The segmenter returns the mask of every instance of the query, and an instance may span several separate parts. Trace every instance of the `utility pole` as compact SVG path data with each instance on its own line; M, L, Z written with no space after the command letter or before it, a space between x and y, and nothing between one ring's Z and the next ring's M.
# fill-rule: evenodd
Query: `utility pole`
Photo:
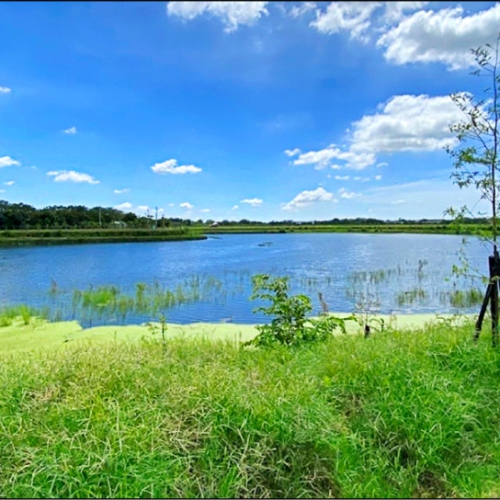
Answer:
M101 207L99 207L99 224L100 228L102 228L101 217Z
M158 207L155 207L155 229L157 229L157 225L158 211Z

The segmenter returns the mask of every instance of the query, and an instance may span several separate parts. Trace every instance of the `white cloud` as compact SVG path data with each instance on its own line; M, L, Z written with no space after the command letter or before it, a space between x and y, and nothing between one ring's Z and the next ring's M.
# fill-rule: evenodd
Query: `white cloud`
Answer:
M347 199L351 199L356 197L361 196L361 194L350 191L345 188L340 188L338 192L339 192L341 198Z
M11 88L7 87L0 86L0 94L6 94L11 92L12 90Z
M163 162L155 164L151 168L152 171L159 174L176 174L197 173L202 171L202 169L194 166L195 165L185 165L177 166L177 160L171 159Z
M132 209L132 204L129 202L125 202L121 204L114 207L115 209L119 210L124 211Z
M145 205L141 205L136 208L137 211L147 211L145 212L149 211L149 207Z
M283 205L282 208L284 210L297 210L311 205L315 203L326 201L335 201L332 193L328 192L322 187L319 187L315 190L310 190L312 191L305 190L300 193L296 196L288 203Z
M256 207L261 205L263 203L263 199L253 198L251 199L244 199L239 202L251 205L252 207Z
M297 155L301 153L301 150L297 148L296 148L292 150L288 149L284 151L285 154L290 157Z
M239 208L239 206L238 205L234 205L232 208L232 210L238 210Z
M383 16L383 20L388 24L396 23L404 17L405 11L420 10L430 2L424 1L389 1L385 3L385 12Z
M474 64L474 59L469 50L495 41L499 31L500 21L500 4L498 3L489 9L467 16L463 15L463 8L459 5L452 8L441 9L435 12L422 10L402 20L402 22L381 36L377 42L378 46L385 48L384 56L388 61L400 65L417 62L425 63L440 62L455 70L469 67Z
M20 164L21 163L8 156L3 156L5 157L0 157L0 168L11 166L19 166Z
M316 3L314 2L301 2L301 6L294 6L290 9L289 14L293 17L295 18L300 16L316 8Z
M73 135L77 133L77 131L76 127L73 126L67 129L63 130L63 133L71 135Z
M402 199L399 199L397 200L389 202L393 205L401 204L406 203L406 200Z
M375 178L376 181L378 181L382 179L382 176L380 175L376 175Z
M209 2L177 1L172 1L167 3L167 11L168 15L175 15L187 20L191 20L200 15L207 14L220 18L225 25L225 31L228 33L233 32L237 29L239 25L252 25L263 15L269 14L265 5L269 2L255 1L248 2L244 1L217 1Z
M186 209L191 210L194 206L188 202L184 202L179 205L181 208L185 208Z
M406 151L435 151L454 144L456 140L449 128L450 124L463 120L463 114L453 102L449 96L430 97L426 95L398 95L392 97L384 104L379 106L380 112L372 115L368 115L353 124L354 131L351 138L351 150L357 153L368 152L379 153L383 152L388 153Z
M8 181L3 183L5 184L3 185L11 186L15 184L15 181Z
M382 6L384 2L350 2L336 1L329 4L325 12L316 11L316 20L309 24L321 33L328 34L334 34L344 30L349 31L351 38L356 39L365 40L364 33L371 25L370 19L374 10Z
M336 180L349 180L350 176L348 175L343 176L337 175L333 178Z
M335 169L341 169L339 165L330 163L333 159L345 161L348 168L358 169L362 169L373 164L375 160L374 154L370 152L364 151L357 152L352 150L343 151L334 144L333 144L322 150L309 152L300 154L297 159L293 161L293 165L315 165L315 169L319 170L328 167Z
M201 209L200 212L203 213L209 213L210 211L210 209L206 208L205 209Z
M51 171L46 174L49 176L54 176L54 182L70 182L83 183L96 184L100 183L88 174L71 171L62 170L60 171Z
M463 121L463 114L449 96L430 97L426 95L396 95L378 107L378 112L371 115L365 115L360 120L353 123L348 138L348 145L343 150L333 144L324 149L300 154L293 162L294 165L315 165L316 170L328 167L339 169L340 165L332 164L332 160L340 160L345 162L345 167L358 170L374 165L377 160L376 155L382 153L439 151L448 146L454 147L457 139L450 130L450 124ZM360 178L354 180L369 180ZM377 166L387 165L382 163Z
M115 189L114 192L116 194L121 194L125 193L130 192L130 189L126 188L122 189Z
M169 207L173 207L176 205L173 203L169 203L168 207L169 205Z

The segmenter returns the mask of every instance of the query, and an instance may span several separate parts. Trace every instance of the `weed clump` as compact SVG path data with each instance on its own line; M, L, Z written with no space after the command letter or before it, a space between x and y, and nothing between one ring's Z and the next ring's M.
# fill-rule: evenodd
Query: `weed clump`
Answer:
M289 346L294 346L313 342L324 341L331 337L334 330L339 329L346 334L345 321L354 320L354 316L343 319L332 316L324 316L316 320L308 318L307 314L312 311L312 305L309 297L302 294L288 296L288 277L274 278L264 274L252 276L253 291L251 299L269 300L272 304L267 307L261 306L255 309L254 312L262 312L267 315L273 317L270 324L256 326L260 334L246 344L260 346L267 346L278 344Z

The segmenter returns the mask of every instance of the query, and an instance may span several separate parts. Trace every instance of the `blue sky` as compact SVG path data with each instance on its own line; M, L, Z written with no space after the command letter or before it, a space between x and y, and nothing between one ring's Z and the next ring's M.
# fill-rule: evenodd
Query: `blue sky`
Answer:
M140 214L153 213L156 206L165 216L220 220L324 220L336 217L418 218L441 218L446 207L466 205L485 210L476 191L459 190L451 182L452 161L443 148L454 143L448 125L462 119L449 94L465 90L481 97L484 81L469 75L474 66L469 49L494 41L500 29L500 3L491 2L133 2L0 2L0 199L41 207L55 205L111 206Z

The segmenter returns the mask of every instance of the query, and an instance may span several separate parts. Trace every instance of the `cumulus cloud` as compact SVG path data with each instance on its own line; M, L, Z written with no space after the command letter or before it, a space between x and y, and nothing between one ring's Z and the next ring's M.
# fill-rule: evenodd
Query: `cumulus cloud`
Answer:
M130 189L126 188L122 189L115 189L114 192L116 194L121 194L125 193L130 192Z
M349 180L350 176L348 175L340 176L342 175L337 175L333 178L336 180Z
M137 207L136 210L141 211L147 211L145 212L149 211L149 207L145 205L141 205Z
M251 199L244 199L239 202L251 205L252 207L256 207L261 205L263 203L263 199L253 198Z
M449 128L449 124L463 120L463 114L449 96L430 97L426 95L399 95L391 98L383 105L379 106L379 112L372 115L365 116L359 121L354 123L354 130L352 137L351 150L357 152L371 151L375 153L405 151L430 151L441 150L445 147L455 144L455 139Z
M5 184L3 185L11 186L15 184L15 181L7 181L3 183Z
M78 172L72 170L70 171L63 170L59 171L51 171L46 174L49 176L54 176L54 182L69 182L82 183L97 184L100 182L94 179L93 177L87 174Z
M186 20L191 20L198 16L206 14L220 18L225 25L225 32L230 33L236 31L239 25L251 25L260 19L262 15L268 15L266 7L267 2L257 1L250 2L238 1L223 1L204 2L182 1L172 1L167 3L167 13L171 16L178 16Z
M63 133L71 135L73 135L77 133L77 130L75 126L73 126L67 129L63 130Z
M378 107L378 112L365 116L353 123L348 138L348 144L343 150L333 144L324 149L301 154L293 161L293 165L315 165L315 169L330 168L341 168L333 160L341 160L347 168L361 170L376 164L376 155L382 153L433 151L441 150L447 146L453 147L456 143L456 138L450 130L449 125L463 120L463 114L449 96L431 97L427 95L396 95Z
M179 205L181 208L185 208L186 209L191 210L194 206L188 202L184 202Z
M152 166L151 169L154 173L163 174L183 174L190 173L194 174L202 171L202 169L197 167L193 165L183 165L177 166L177 159L170 159L160 163L158 163Z
M374 154L366 151L342 150L334 144L332 144L324 149L300 154L297 159L293 161L293 165L315 165L315 169L319 170L328 167L335 169L339 169L342 167L336 163L332 163L332 160L343 160L348 168L358 169L362 169L373 164L375 160Z
M470 67L475 61L469 49L495 41L499 31L500 21L500 4L498 3L489 9L465 17L462 6L442 9L435 12L421 10L402 20L397 26L393 27L378 39L377 46L385 48L384 57L390 62L400 65L417 62L425 63L438 62L442 63L454 70Z
M232 208L232 210L236 210L240 208L239 207L238 205L234 205Z
M315 203L327 201L335 201L332 193L328 192L322 187L319 187L315 190L310 190L312 191L305 190L300 193L296 196L288 203L283 205L282 208L284 210L298 210L302 208L307 207Z
M19 166L20 164L21 163L8 156L2 156L4 157L0 157L0 168L11 166Z
M380 175L376 175L375 178L376 181L378 181L382 179L382 176Z
M8 87L0 86L0 94L6 94L11 92L12 90L12 89Z
M129 202L124 202L124 203L117 205L114 208L118 210L124 211L128 211L131 210L133 205Z

